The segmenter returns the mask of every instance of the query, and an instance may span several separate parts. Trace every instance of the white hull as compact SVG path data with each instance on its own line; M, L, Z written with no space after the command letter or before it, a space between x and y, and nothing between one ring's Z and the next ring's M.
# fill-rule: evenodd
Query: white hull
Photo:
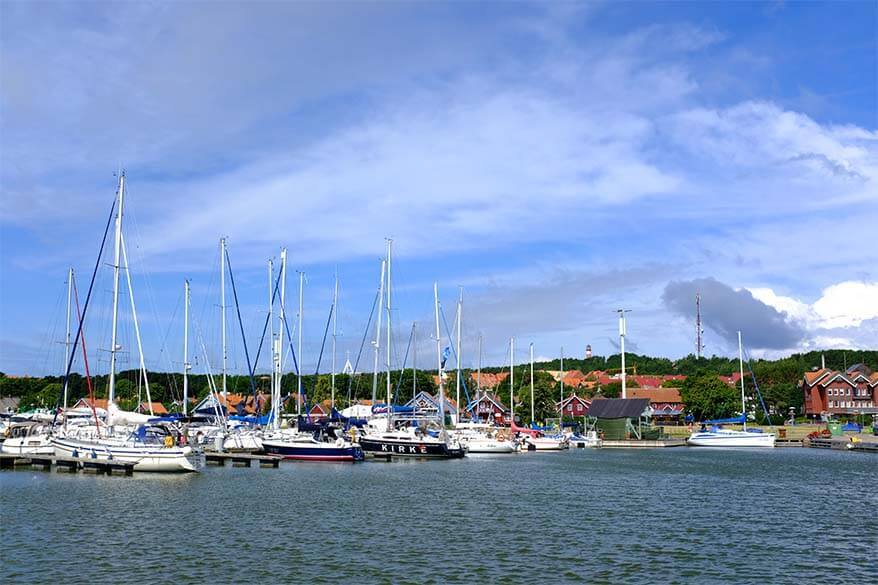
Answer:
M691 446L704 447L766 447L770 448L775 446L775 435L768 433L755 433L740 431L729 431L722 430L718 431L694 432L687 440L687 444Z
M554 451L569 449L569 442L565 439L559 439L548 437L525 437L523 447L523 449L541 451ZM530 449L532 445L535 449Z
M261 451L263 448L262 439L254 433L232 433L226 436L223 443L223 450L229 452L250 452Z
M510 441L498 441L491 439L472 439L462 441L463 444L466 445L470 454L502 454L513 453L518 450L518 445Z
M53 440L54 454L60 457L75 457L94 458L101 461L110 460L135 464L134 471L160 472L190 472L199 471L205 464L203 454L189 446L177 447L167 447L119 442L119 445L111 439L104 442L57 438Z
M25 456L32 455L54 455L54 448L49 437L29 437L24 439L11 438L4 441L0 447L0 452L7 454L12 454Z

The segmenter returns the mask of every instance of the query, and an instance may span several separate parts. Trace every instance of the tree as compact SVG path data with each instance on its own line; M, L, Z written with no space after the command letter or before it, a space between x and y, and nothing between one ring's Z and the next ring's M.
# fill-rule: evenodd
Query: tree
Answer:
M739 396L736 390L728 385L717 376L709 374L700 374L689 377L680 384L680 395L688 411L692 413L695 418L699 420L728 417L734 415L740 408Z
M536 421L544 421L548 418L557 416L555 402L560 397L558 386L552 376L546 372L536 371L534 375L534 415ZM522 380L523 384L516 395L516 414L523 423L531 422L530 409L531 393L529 371Z

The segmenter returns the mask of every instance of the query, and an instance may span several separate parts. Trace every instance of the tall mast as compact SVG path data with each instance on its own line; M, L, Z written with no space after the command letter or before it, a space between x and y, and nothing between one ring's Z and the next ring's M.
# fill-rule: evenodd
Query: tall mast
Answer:
M745 392L743 368L742 333L738 330L739 354L740 382L741 382L741 401L742 407L743 427L746 432L747 422L745 402Z
M511 419L513 423L515 419L514 414L514 403L515 399L514 394L514 337L510 337L510 409Z
M225 277L226 247L226 237L220 238L220 249L221 253L220 262L221 273L220 288L221 304L220 302L221 316L222 359L222 396L225 398L227 394L227 353L226 342L227 338L226 329L226 313L225 290Z
M413 381L413 392L412 397L414 398L417 393L416 386L417 388L417 347L416 326L416 322L413 322L412 327L413 359L412 371Z
M437 358L439 385L439 411L440 423L443 429L445 428L444 396L444 383L442 373L442 361L441 338L439 315L438 283L434 281L434 302L435 324L436 338Z
M627 372L625 364L625 344L626 328L625 313L630 311L624 309L618 309L619 317L619 331L620 339L621 361L622 399L627 398L626 385Z
M298 324L298 365L297 390L298 394L297 401L297 415L301 415L302 399L302 386L303 352L303 320L304 298L304 288L305 272L299 272L299 301Z
M386 394L387 416L387 430L392 431L392 413L393 411L391 391L391 350L392 346L391 341L391 303L392 287L391 276L392 254L392 239L387 239L387 274L386 293L387 297L386 306L387 316L386 329L386 335L387 339L386 344Z
M129 294L129 300L131 308L131 314L139 356L140 374L146 391L150 414L153 415L152 403L146 369L141 336L138 321L128 258L127 253L127 247L125 243L124 236L120 235L122 256L122 260L124 264L127 286Z
M702 340L703 333L701 317L701 307L700 303L701 299L701 294L697 292L695 297L696 303L696 358L700 359L702 357L703 345L703 338Z
M284 347L284 336L286 328L285 314L285 296L287 265L287 248L282 248L280 253L281 263L280 304L282 309L279 316L279 328L277 344L277 359L275 387L272 394L272 409L274 412L272 419L272 423L275 429L280 429L281 394Z
M531 422L533 423L535 420L535 415L534 408L535 404L534 395L534 364L533 343L531 342L529 346L530 360L530 373L531 415Z
M124 196L125 176L124 171L120 173L118 192L118 201L115 225L114 248L113 277L113 301L110 358L110 368L108 386L108 398L111 403L115 398L116 358L118 348L117 343L118 315L119 287L119 281L121 254L121 236Z
M67 308L66 319L65 352L63 368L65 372L71 351L71 320L73 268L71 266L68 271L67 286ZM63 405L65 413L65 425L67 420L66 412L68 403L68 376L65 376L65 381L63 391Z
M335 398L336 372L337 330L338 300L338 274L336 269L334 286L333 303L332 311L333 315L332 351L331 394L331 398L330 415L335 406L334 400Z
M184 331L183 354L183 406L182 411L185 417L188 413L188 372L190 368L188 346L189 320L190 290L190 284L188 279L184 281Z
M461 371L461 334L462 312L462 293L463 289L461 286L459 290L459 295L457 315L457 330L456 343L457 347L456 356L457 357L456 364L457 368L456 375L456 402L458 410L458 422L459 424L460 410Z
M386 260L382 259L381 263L380 280L378 292L378 311L376 325L375 341L373 342L374 352L373 378L372 393L372 400L373 406L377 398L377 386L380 350L381 326L383 314L384 292L385 271L386 267Z
M276 365L278 361L277 351L278 351L274 330L273 313L273 285L274 281L273 272L273 259L270 258L267 263L267 273L268 313L269 335L271 354L270 386L272 397L274 396L276 381Z

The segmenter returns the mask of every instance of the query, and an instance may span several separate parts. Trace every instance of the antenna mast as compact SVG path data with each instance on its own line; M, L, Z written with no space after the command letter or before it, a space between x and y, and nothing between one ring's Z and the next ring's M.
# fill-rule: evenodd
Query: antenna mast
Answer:
M703 341L703 331L701 315L701 296L700 292L697 292L695 297L696 307L696 358L700 359L704 348Z

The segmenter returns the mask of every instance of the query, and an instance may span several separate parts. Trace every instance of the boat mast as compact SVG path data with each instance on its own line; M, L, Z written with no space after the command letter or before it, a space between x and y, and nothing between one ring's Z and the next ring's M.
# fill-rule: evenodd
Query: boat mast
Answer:
M73 269L71 266L68 271L67 286L67 308L66 319L65 352L63 367L66 369L71 349L71 318ZM66 426L67 418L66 413L68 402L68 376L65 376L63 392L63 405L65 413L64 421Z
M535 422L534 401L534 364L533 343L531 342L529 346L530 362L530 373L531 415L531 423Z
M189 323L190 287L189 279L184 280L184 316L183 365L183 406L182 411L185 417L188 413L188 372L190 368L189 359L188 343Z
M463 288L459 287L459 295L457 315L457 330L456 343L457 347L456 356L457 357L456 364L456 402L458 410L457 422L460 423L460 401L461 379L461 334L462 312L462 296Z
M442 361L441 338L439 315L438 283L434 281L434 302L435 324L436 338L437 358L439 385L439 409L440 425L444 431L445 425L444 398L444 383L442 373Z
M272 407L273 413L272 424L275 429L280 429L282 372L283 368L284 343L283 340L286 327L285 316L285 296L287 265L287 248L282 248L280 253L281 265L280 302L281 309L279 317L279 329L276 354L277 358L275 387L272 393Z
M741 331L738 331L739 353L739 362L741 386L741 402L742 406L743 428L746 432L747 422L745 402L745 389L744 385L743 362L742 337Z
M625 365L625 342L626 330L625 313L630 311L623 309L618 309L619 317L619 330L620 340L621 362L622 397L623 399L627 398L626 385L627 372Z
M387 273L386 296L387 294L386 307L387 312L386 333L387 338L386 347L386 393L387 415L387 429L389 433L393 428L392 417L393 409L391 391L391 350L392 346L391 341L391 299L392 287L391 276L392 254L392 239L387 238Z
M130 268L127 253L127 247L125 243L124 236L120 235L122 258L124 265L127 285L135 334L139 357L140 371L146 392L150 415L154 415L151 398L143 350L141 337L137 315L130 272Z
M332 310L333 314L332 352L331 393L331 398L330 415L335 406L334 405L336 378L337 329L338 301L338 274L336 269L334 287L333 302L333 306Z
M276 384L276 365L278 361L277 351L278 351L274 330L273 313L273 259L269 258L267 265L268 271L267 275L268 277L268 313L269 335L271 351L271 357L270 386L272 398L273 398Z
M413 359L412 373L413 379L413 391L412 398L416 397L417 391L416 392L417 377L417 349L416 326L416 322L413 322L412 327Z
M227 337L226 330L226 314L225 291L225 270L226 244L226 237L220 238L220 249L221 253L220 262L221 273L220 288L221 302L220 306L221 312L221 327L222 349L222 396L225 398L227 394L227 356L226 341Z
M372 404L374 405L377 399L377 387L380 349L381 325L383 313L384 293L384 284L385 278L386 260L382 259L381 263L380 280L378 292L378 311L377 315L375 341L373 342L374 356L372 394Z
M118 314L120 261L121 249L121 233L124 197L125 176L124 171L120 173L118 192L118 203L115 224L114 247L113 276L113 299L110 359L110 368L108 386L108 401L113 402L115 398L115 387L117 344Z
M297 402L297 415L301 415L302 399L302 379L303 357L302 351L303 347L303 320L304 298L304 288L305 272L299 271L299 301L298 324L298 365L297 388L298 393Z

